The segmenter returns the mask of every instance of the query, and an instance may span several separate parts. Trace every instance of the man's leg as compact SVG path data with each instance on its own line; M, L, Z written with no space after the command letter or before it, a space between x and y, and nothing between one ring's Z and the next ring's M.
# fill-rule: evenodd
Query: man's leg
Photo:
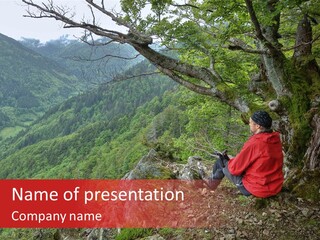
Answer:
M226 177L232 182L235 184L242 194L246 196L250 196L252 194L246 190L242 182L242 176L235 176L230 173L227 167L225 167L224 169L223 167L223 172Z
M223 161L222 163L221 159L218 159L213 166L212 173L210 177L208 179L207 185L211 190L215 190L217 188L221 181L224 177L225 176L223 172Z

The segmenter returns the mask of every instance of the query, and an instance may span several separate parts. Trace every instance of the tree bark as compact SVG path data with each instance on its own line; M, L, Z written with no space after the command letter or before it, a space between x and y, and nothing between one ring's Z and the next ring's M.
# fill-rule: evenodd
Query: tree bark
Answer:
M294 95L300 96L300 99L305 102L306 107L305 111L301 111L300 117L302 113L306 116L307 124L301 124L304 125L308 124L309 130L307 128L304 135L310 135L309 141L305 142L306 149L304 157L304 170L311 170L320 169L319 161L320 157L320 111L319 92L310 93L311 88L318 85L320 81L320 73L318 65L312 54L312 43L313 37L311 24L306 13L299 23L297 28L296 43L295 42L296 47L293 55L295 67L303 78L299 83L299 86ZM303 103L299 101L299 105L303 105ZM304 98L301 99L301 94Z
M320 114L318 113L316 114L315 114L312 120L313 133L312 134L311 139L308 145L308 148L305 155L305 164L304 169L307 170L313 170L320 169Z

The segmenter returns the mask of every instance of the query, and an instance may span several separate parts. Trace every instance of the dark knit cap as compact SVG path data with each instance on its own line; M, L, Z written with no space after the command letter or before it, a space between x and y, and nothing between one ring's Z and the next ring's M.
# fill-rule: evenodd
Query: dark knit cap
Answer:
M265 111L255 111L251 117L252 120L257 124L268 129L270 129L272 125L272 119L269 114Z

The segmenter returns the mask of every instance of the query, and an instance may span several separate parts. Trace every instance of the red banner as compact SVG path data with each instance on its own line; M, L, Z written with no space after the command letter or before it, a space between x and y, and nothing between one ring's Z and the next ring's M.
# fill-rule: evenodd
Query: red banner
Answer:
M207 199L200 194L203 183L198 181L164 180L0 180L2 194L0 201L1 211L0 228L132 228L159 228L168 227L172 228L189 227L206 227L206 221L201 217L206 211Z

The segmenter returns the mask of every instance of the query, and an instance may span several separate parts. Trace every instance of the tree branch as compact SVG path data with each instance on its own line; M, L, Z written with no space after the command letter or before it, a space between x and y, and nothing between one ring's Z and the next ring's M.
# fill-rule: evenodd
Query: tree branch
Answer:
M261 27L255 12L251 0L245 0L246 5L251 19L252 24L253 23L255 30L257 39L259 39L262 44L263 42L263 46L267 47L271 54L278 54L279 52L265 37L263 34Z
M312 40L308 42L301 42L301 43L291 47L287 48L283 48L280 50L285 51L290 51L305 45L310 45L314 43L315 42L320 39L320 34L317 36Z
M102 2L102 6L100 6L92 1L93 0L86 0L86 2L94 7L98 10L111 18L112 20L113 21L120 25L124 26L128 28L131 34L132 34L136 37L141 41L143 38L144 43L142 44L151 44L153 40L152 39L150 36L140 33L142 32L137 31L135 27L127 22L123 21L122 19L117 17L112 13L104 8L104 4Z
M190 90L203 95L207 95L212 96L214 95L212 89L212 87L204 87L190 82L184 79L178 75L172 70L166 68L160 67L162 66L157 66L158 69L163 73L171 78L178 83L187 88Z
M253 8L252 1L250 0L245 0L246 5L252 22L254 26L257 38L261 41L263 42L267 41L264 36L263 36L261 27L254 10Z
M115 82L127 80L140 77L144 77L149 76L161 74L160 72L151 72L147 73L144 73L136 75L128 76L127 76L123 78L119 77L115 77L114 80Z
M101 57L93 59L84 58L78 57L73 57L72 59L76 61L88 61L92 62L93 61L99 61L103 59L108 57L111 58L116 58L126 60L133 60L139 57L141 55L139 54L134 55L136 56L130 57L126 57L115 55L110 54L106 54Z
M269 51L265 50L254 49L242 41L242 40L234 38L230 38L228 41L234 45L230 45L226 47L230 50L236 51L234 50L240 50L244 52L256 54L268 54L268 52Z

